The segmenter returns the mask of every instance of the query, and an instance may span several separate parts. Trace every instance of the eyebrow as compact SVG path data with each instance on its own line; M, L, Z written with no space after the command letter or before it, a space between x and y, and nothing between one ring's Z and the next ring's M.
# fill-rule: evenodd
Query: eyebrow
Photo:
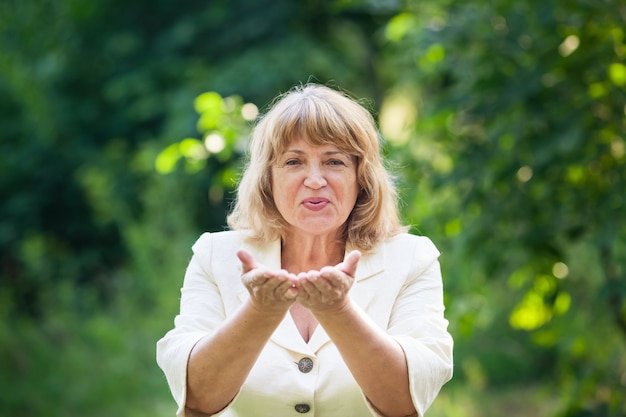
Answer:
M330 156L340 154L338 155L350 156L346 153L338 150L336 151L327 151L322 154L325 156ZM288 149L282 154L293 153L300 155L303 155L307 154L303 151L298 149Z

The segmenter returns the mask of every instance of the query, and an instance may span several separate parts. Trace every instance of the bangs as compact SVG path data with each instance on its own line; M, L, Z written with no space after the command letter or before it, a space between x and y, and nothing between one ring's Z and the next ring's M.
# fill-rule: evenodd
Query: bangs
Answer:
M349 122L350 118L343 114L345 110L341 107L332 105L327 98L301 92L287 98L279 103L279 108L275 108L273 114L267 116L275 120L268 120L269 124L274 127L270 133L273 140L273 156L282 154L293 140L298 137L315 146L331 144L347 154L358 156L362 155L362 147L359 143L358 136L354 126Z

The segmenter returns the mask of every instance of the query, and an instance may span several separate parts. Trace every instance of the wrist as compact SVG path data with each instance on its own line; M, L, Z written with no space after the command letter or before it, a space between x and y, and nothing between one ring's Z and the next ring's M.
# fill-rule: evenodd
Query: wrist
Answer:
M260 303L251 298L248 301L248 306L251 311L255 314L260 316L269 318L273 317L282 319L288 310L290 306L293 302L280 302L271 304L265 303Z
M329 306L325 305L317 306L309 308L312 314L320 321L327 317L336 317L350 312L352 308L352 304L351 300L348 296L344 301Z

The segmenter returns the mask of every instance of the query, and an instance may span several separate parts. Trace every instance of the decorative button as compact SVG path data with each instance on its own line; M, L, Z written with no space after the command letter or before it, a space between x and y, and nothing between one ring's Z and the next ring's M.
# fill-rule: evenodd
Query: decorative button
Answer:
M303 357L298 363L298 369L303 373L308 373L312 370L313 366L313 360L307 357Z
M306 413L310 411L310 405L305 403L298 403L300 404L296 404L294 408L299 413Z

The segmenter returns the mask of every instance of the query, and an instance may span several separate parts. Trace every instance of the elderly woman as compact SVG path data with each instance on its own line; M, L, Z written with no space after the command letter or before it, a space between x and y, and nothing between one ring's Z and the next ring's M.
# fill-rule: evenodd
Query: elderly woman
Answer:
M284 94L256 125L252 137L249 162L239 185L236 204L228 219L230 231L203 234L195 244L183 285L180 311L173 328L157 343L157 360L166 375L178 408L177 416L272 416L307 415L319 417L422 416L452 373L452 339L447 330L437 249L428 238L409 235L398 218L396 192L381 159L376 126L368 111L346 95L324 86L307 84Z

